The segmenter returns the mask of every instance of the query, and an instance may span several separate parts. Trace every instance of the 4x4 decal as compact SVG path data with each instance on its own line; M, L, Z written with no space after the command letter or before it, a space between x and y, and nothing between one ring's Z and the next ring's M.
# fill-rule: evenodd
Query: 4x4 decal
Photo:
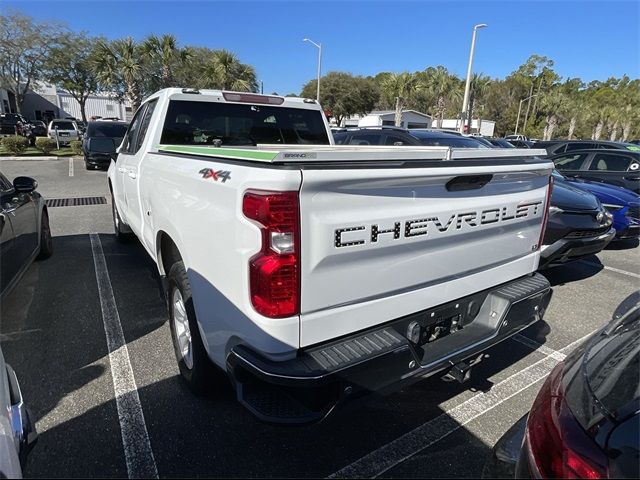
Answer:
M230 179L230 171L221 170L215 171L210 168L205 168L199 171L203 179L211 179L215 181L221 180L223 184Z

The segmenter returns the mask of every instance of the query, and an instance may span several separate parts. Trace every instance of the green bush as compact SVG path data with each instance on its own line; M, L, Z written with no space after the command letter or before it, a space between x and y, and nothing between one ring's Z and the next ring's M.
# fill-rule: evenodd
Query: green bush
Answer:
M57 144L55 140L47 137L37 137L36 140L35 146L45 154L49 154L52 150L56 149Z
M72 151L75 155L79 155L82 154L82 142L77 140L71 142L70 145Z
M13 136L4 137L2 140L2 146L9 152L14 155L18 155L28 148L29 144L29 140L25 137L13 135Z

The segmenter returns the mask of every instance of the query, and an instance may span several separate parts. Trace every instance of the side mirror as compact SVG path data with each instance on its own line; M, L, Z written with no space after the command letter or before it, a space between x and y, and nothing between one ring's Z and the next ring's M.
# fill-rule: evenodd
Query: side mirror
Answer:
M36 180L30 177L21 176L14 178L13 185L16 191L22 193L28 193L32 192L37 189L38 184Z

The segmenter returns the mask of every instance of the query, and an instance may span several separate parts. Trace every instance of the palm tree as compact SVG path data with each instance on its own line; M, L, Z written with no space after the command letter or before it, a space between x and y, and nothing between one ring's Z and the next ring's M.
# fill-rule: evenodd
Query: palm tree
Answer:
M430 68L425 71L426 85L436 99L436 103L435 107L437 120L437 128L442 128L442 124L447 107L447 102L455 102L460 100L462 96L459 79L448 72L446 68L439 66L435 68Z
M554 132L565 113L567 108L567 99L566 95L556 89L555 89L545 95L541 101L540 110L544 113L546 122L544 127L543 140L550 140L553 136Z
M490 78L481 74L473 74L470 84L470 93L467 123L469 132L471 131L471 127L475 104L477 100L482 100L491 82Z
M153 35L149 36L142 44L142 51L151 58L158 61L161 67L159 87L164 88L174 86L174 80L173 69L176 64L185 64L190 58L191 54L188 48L182 49L178 47L176 37L169 34L165 34L160 37Z
M145 92L143 86L146 76L145 67L145 56L143 48L129 37L109 42L101 38L97 43L95 55L92 61L92 67L98 79L102 83L115 89L124 89L124 95L130 102L134 111L140 106Z
M391 73L385 76L381 83L382 94L388 99L395 98L395 126L401 126L402 122L402 111L407 101L418 91L422 88L417 76L407 72L399 74Z
M201 76L201 80L207 87L227 90L244 91L257 91L257 76L254 68L249 65L243 64L239 61L236 55L226 50L219 50L214 51L210 59L204 66Z

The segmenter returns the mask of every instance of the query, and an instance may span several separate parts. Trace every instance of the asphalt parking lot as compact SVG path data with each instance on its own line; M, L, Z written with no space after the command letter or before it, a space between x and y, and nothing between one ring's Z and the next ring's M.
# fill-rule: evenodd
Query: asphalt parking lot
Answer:
M49 208L55 253L49 260L34 263L1 307L0 337L3 353L18 375L24 396L35 418L40 437L24 474L29 477L125 477L135 470L166 477L186 476L243 477L478 477L493 444L518 419L527 412L543 380L555 364L610 317L618 304L640 286L640 250L635 242L613 246L588 260L544 271L555 291L545 318L517 336L489 350L468 384L446 383L437 378L428 379L396 393L379 398L313 426L287 427L263 424L237 403L229 387L211 398L195 397L179 379L156 268L139 243L118 244L113 235L106 172L85 170L82 160L0 160L0 170L10 179L24 174L38 179L40 192L47 198L106 196L105 205ZM119 353L128 356L135 384L123 386L112 372L114 352L110 354L105 333L105 291L96 274L102 257L126 344L119 347ZM144 422L135 439L126 438L114 391L138 392Z

